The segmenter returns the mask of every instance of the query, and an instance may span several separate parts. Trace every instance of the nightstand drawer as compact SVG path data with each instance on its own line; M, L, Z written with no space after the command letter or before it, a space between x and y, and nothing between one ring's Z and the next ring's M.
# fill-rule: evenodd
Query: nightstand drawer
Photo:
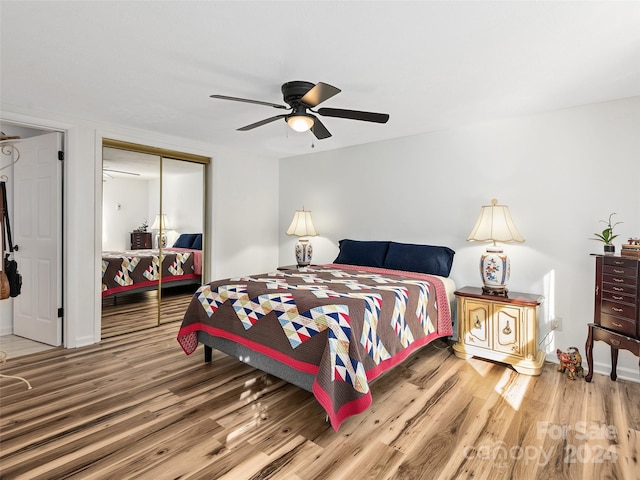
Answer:
M602 300L601 311L604 314L608 314L616 316L621 317L635 321L636 319L636 306L622 303L605 300Z
M601 326L608 329L621 333L632 336L636 336L636 325L635 321L630 320L606 314L601 314Z

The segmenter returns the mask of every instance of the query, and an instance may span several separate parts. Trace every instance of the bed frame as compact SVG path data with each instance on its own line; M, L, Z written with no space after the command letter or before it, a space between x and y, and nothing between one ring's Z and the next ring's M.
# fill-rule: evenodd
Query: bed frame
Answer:
M310 392L312 392L312 386L314 382L314 376L294 369L284 364L229 340L223 338L213 337L204 331L199 331L197 335L199 343L202 343L204 347L204 361L208 363L212 362L212 357L214 348L251 366L266 373L270 374Z

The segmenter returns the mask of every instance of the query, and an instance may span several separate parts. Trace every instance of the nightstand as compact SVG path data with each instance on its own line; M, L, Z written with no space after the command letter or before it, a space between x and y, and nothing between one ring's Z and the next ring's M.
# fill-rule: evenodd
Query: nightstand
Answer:
M475 356L510 364L519 373L530 375L537 375L541 373L545 358L544 352L538 349L537 320L537 310L545 297L533 294L510 292L505 296L484 294L481 288L465 287L454 292L457 299L457 323L458 341L453 347L456 356L465 359Z

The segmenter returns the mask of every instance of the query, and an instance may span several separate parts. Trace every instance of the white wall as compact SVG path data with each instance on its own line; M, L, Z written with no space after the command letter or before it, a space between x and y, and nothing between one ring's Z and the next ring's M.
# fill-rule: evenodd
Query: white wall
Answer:
M162 174L165 180L163 190L163 210L167 215L171 229L167 234L168 238L168 245L172 245L181 233L201 233L203 229L203 213L202 209L204 196L202 178L203 180L203 166L198 164L190 164L182 161L184 167L190 169L194 168L198 171L182 174Z
M214 278L220 278L271 271L278 265L278 234L279 230L277 201L279 188L278 169L273 162L251 157L227 150L220 150L220 154L226 161L216 163L214 176L218 181L212 193L212 204L218 206L215 213L214 228L218 234L214 239L214 248L216 255L214 262Z
M130 234L134 229L139 228L146 218L149 222L148 207L149 180L122 178L113 177L106 180L103 184L102 233L102 250L109 251L121 251L131 249ZM157 196L158 190L155 190Z
M277 264L278 246L278 188L277 159L220 150L214 145L106 124L2 103L0 107L0 117L4 122L65 132L64 203L64 306L65 310L64 329L65 347L76 347L100 341L100 285L102 193L102 141L103 137L212 157L214 161L208 170L209 198L210 205L207 234L209 250L207 266L211 278L235 275L266 268L272 269ZM248 179L247 171L255 172Z
M295 238L284 235L295 210L303 206L311 211L320 236L313 239L315 262L332 262L338 253L337 242L342 238L385 240L446 245L457 251L451 276L458 286L481 284L477 263L485 246L466 242L481 207L495 198L508 206L526 243L505 246L512 263L510 290L544 294L540 332L541 339L549 330L548 323L552 317L563 317L563 330L547 337L548 358L555 361L555 349L575 346L584 352L588 323L593 320L594 260L589 254L602 252L602 245L588 239L603 226L597 222L615 211L621 221L619 241L640 233L640 97L586 106L533 116L510 119L338 150L284 159L280 161L280 264L292 263ZM620 377L640 380L636 357L622 350L618 367ZM608 373L610 362L608 348L600 341L593 350L597 371Z

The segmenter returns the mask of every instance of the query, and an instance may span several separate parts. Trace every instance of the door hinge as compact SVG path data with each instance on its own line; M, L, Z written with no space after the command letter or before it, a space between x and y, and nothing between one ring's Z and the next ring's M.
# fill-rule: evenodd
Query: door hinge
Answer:
M58 310L57 314L58 318L64 317L63 316L63 308L58 308Z
M58 160L63 161L64 159L64 152L62 151L58 151Z

